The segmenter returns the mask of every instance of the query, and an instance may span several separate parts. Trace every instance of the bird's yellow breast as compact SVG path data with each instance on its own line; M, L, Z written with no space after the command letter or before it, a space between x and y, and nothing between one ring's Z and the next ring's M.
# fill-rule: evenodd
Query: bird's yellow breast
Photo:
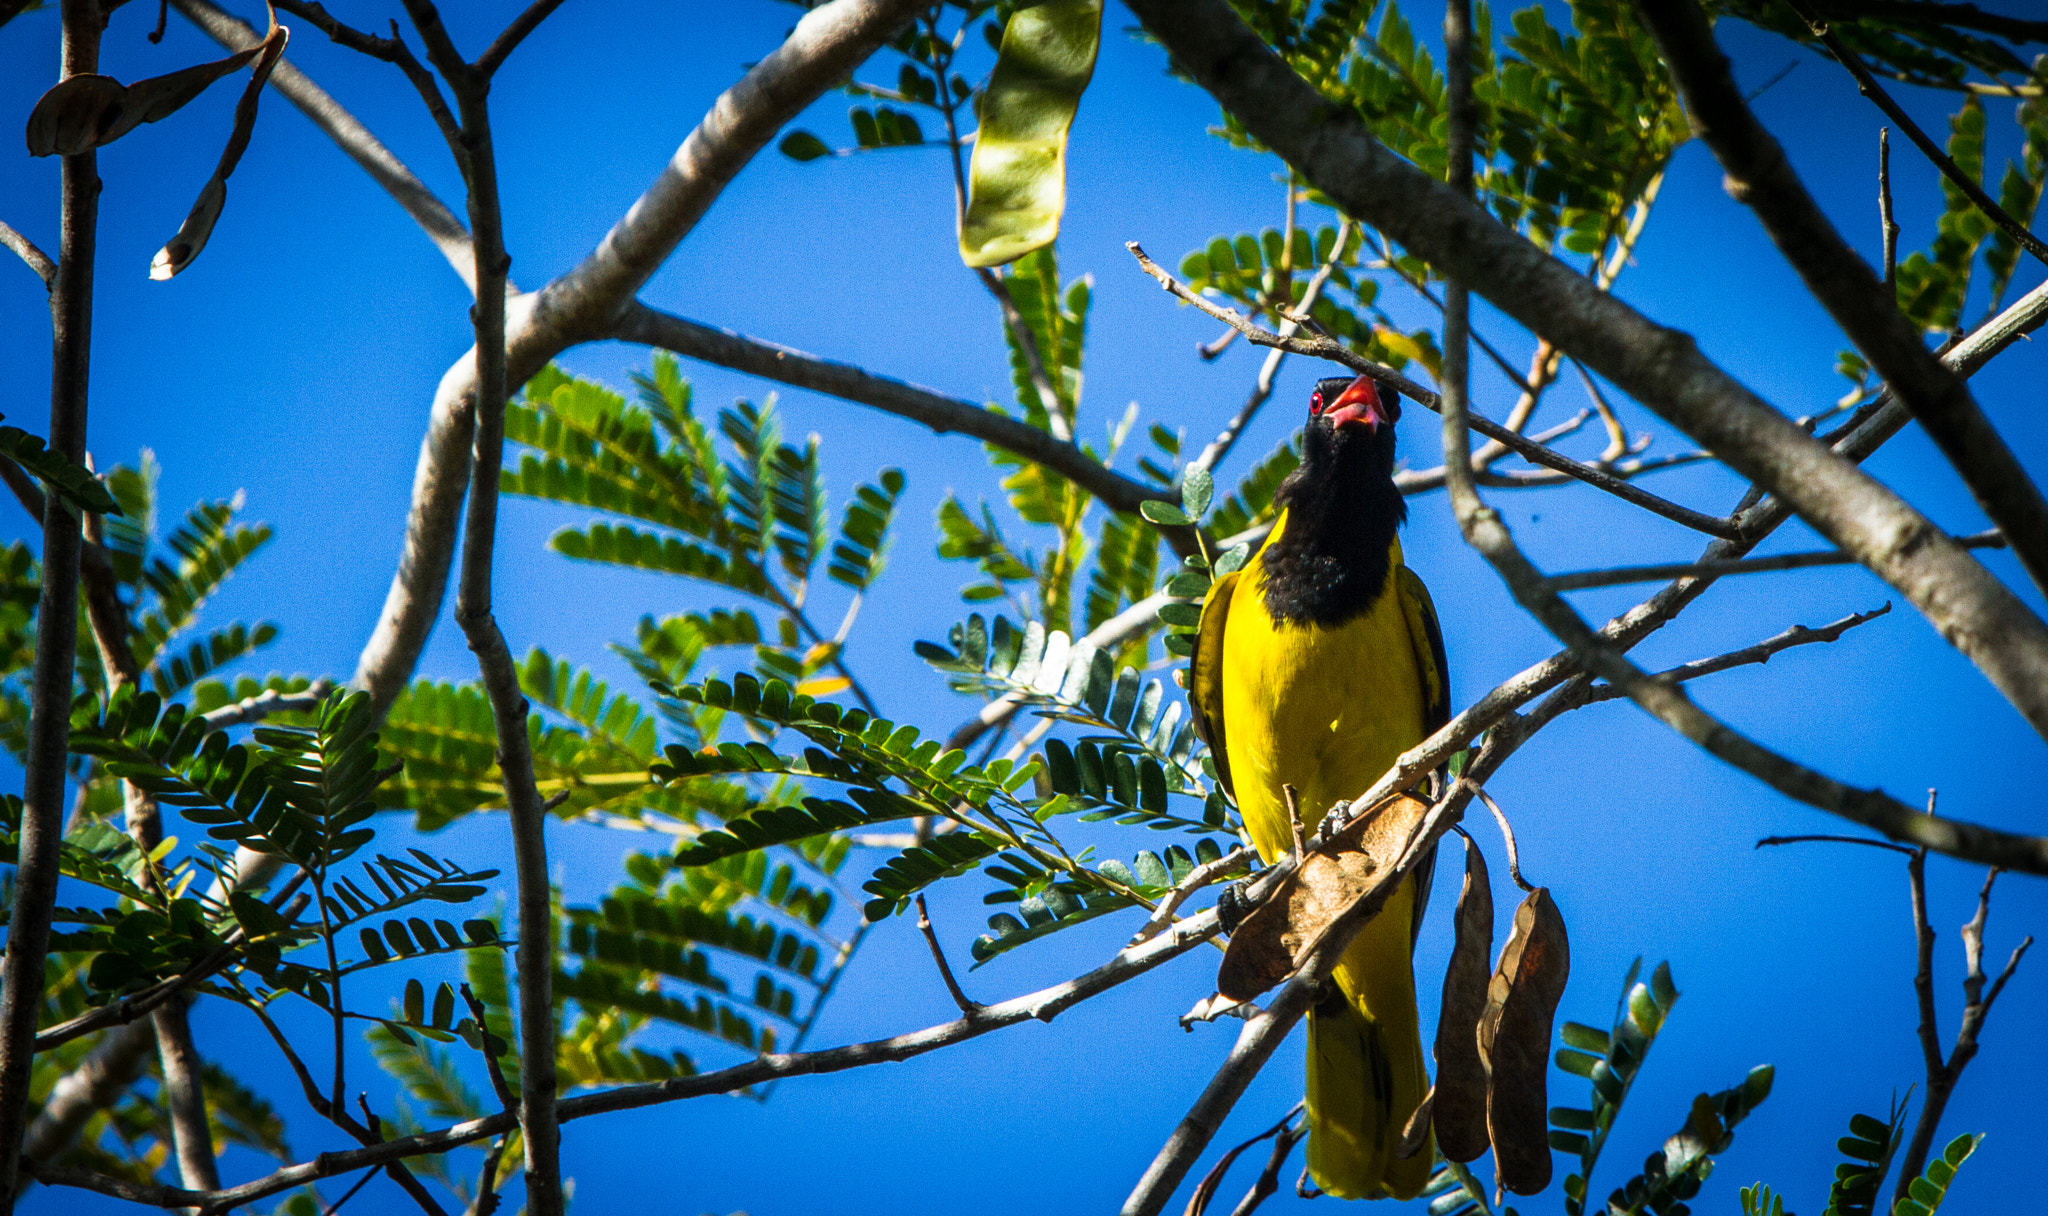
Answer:
M1267 611L1264 596L1263 552L1249 564L1235 586L1224 631L1222 697L1229 767L1243 819L1259 852L1269 862L1292 848L1282 785L1296 786L1304 829L1311 831L1335 802L1362 794L1401 754L1425 736L1425 685L1395 575L1403 563L1398 539L1392 543L1387 585L1370 609L1337 626L1277 622Z

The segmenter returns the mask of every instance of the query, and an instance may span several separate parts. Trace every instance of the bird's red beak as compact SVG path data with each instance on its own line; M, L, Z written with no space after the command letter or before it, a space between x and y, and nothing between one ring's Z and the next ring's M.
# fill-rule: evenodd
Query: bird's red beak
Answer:
M1361 375L1324 411L1334 429L1361 422L1368 430L1376 430L1382 425L1389 425L1399 418L1399 408L1390 395L1386 395L1370 376Z

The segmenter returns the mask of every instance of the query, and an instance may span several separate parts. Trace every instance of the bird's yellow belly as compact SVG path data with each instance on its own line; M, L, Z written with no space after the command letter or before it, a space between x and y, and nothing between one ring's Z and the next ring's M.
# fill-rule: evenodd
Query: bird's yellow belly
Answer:
M1425 737L1423 687L1394 579L1369 611L1335 627L1283 624L1268 616L1263 599L1263 574L1256 564L1240 581L1225 628L1223 665L1234 674L1223 687L1229 765L1242 816L1257 849L1268 862L1291 850L1292 832L1286 821L1283 784L1296 787L1303 827L1311 832L1335 802L1362 794L1406 750Z

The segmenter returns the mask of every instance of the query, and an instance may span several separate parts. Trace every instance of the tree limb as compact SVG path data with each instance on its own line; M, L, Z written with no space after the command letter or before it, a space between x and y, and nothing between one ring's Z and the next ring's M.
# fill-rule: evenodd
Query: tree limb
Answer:
M1974 559L1896 494L1833 453L1703 356L1691 336L1655 324L1377 143L1354 111L1329 102L1292 72L1221 0L1130 0L1130 7L1184 70L1343 211L1381 228L1406 248L1460 278L1510 316L1581 358L1588 366L1681 429L1744 477L1783 499L1822 534L1885 579L1978 666L2038 732L2048 736L2048 627Z
M637 291L734 176L782 126L896 32L916 7L913 0L834 0L804 15L786 41L721 96L652 185L581 264L538 292L507 301L506 383L521 384L569 345L608 336ZM403 552L376 629L359 658L354 684L369 691L381 713L408 682L445 593L462 499L469 479L475 389L474 354L456 360L438 387L416 474Z
M1060 474L1114 510L1134 513L1144 501L1178 501L1177 495L1113 471L1076 446L1034 426L980 405L833 361L665 313L634 300L619 317L609 337L661 348L679 355L863 404L915 421L940 434L963 433L985 441Z
M1809 289L1936 442L2037 586L2048 590L2048 502L1966 388L1926 346L1915 326L1902 314L1878 275L1849 247L1806 190L1777 141L1758 122L1740 94L1704 15L1692 0L1638 5L1686 101L1689 120L1723 165L1728 194L1749 206ZM1829 34L1831 48L1849 64L1855 59Z
M0 1216L11 1214L19 1191L20 1149L27 1125L35 1035L45 988L45 969L58 882L76 635L81 534L78 517L64 509L44 510L42 565L18 860L4 961L0 959ZM95 151L91 150L61 158L59 261L50 299L54 342L48 447L71 461L83 463L86 436L93 291L93 270L99 191ZM103 23L94 0L63 0L60 80L96 71Z
M56 274L56 264L23 234L5 223L0 223L0 244L16 253L22 260L43 282L47 290L53 288Z

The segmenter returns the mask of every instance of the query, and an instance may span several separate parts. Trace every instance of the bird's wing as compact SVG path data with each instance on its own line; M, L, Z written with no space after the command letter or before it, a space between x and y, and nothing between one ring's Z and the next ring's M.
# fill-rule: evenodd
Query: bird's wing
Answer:
M1420 577L1404 564L1398 567L1397 584L1424 696L1424 731L1432 735L1449 722L1451 715L1447 656L1440 625L1430 594ZM1416 905L1413 912L1412 933L1419 935L1431 890L1436 855L1434 849L1417 869Z
M1422 580L1409 568L1403 565L1398 568L1398 585L1419 672L1424 684L1424 729L1432 735L1449 722L1451 716L1447 657L1440 625L1430 594Z
M1241 572L1234 572L1215 581L1205 600L1190 660L1188 692L1193 725L1208 747L1222 790L1234 798L1228 763L1224 732L1223 697L1224 631L1234 592Z

